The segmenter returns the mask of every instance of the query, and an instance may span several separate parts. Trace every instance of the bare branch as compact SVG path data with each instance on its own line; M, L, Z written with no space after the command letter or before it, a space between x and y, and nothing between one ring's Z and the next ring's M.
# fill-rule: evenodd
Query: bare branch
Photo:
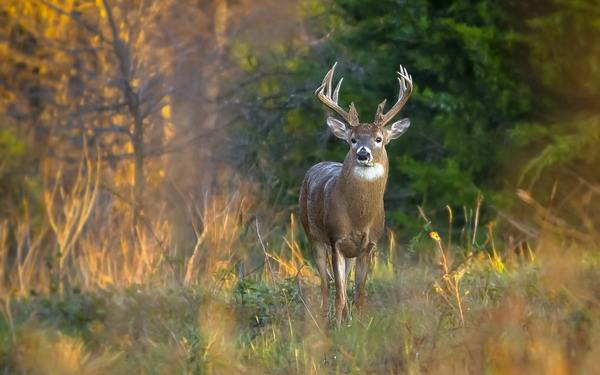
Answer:
M46 0L36 0L36 1L57 12L70 18L81 25L86 29L91 32L95 35L99 37L103 42L107 42L107 40L100 30L86 22L86 21L82 19L78 13L70 11L70 12L65 10L58 6Z

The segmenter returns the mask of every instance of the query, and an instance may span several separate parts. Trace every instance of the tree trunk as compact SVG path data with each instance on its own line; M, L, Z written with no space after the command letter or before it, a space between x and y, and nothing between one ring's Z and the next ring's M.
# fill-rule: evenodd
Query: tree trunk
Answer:
M204 122L202 126L203 130L210 133L214 144L218 144L217 140L220 135L215 130L219 125L220 117L218 99L222 89L222 75L221 68L224 60L226 49L228 43L227 34L230 12L229 6L227 0L215 0L213 14L213 45L212 56L208 56L205 75L205 95L209 99L204 109L206 114ZM198 196L202 196L210 191L215 181L217 168L214 164L215 154L214 156L215 148L211 145L205 144L202 148L198 150L203 174L202 179L199 184L200 191Z
M134 228L139 223L143 213L143 200L145 180L144 171L144 129L143 118L141 113L139 93L134 89L131 65L131 46L124 40L120 38L118 25L114 18L112 10L108 0L103 0L103 4L112 35L112 49L118 61L123 94L127 102L129 112L133 118L134 125L132 141L134 158L133 211L133 216L132 223Z
M143 199L145 182L144 163L145 154L144 151L144 132L143 123L138 107L134 114L135 123L134 126L133 149L134 155L134 175L133 198L134 209L133 216L133 223L134 227L138 225L142 216L144 203Z

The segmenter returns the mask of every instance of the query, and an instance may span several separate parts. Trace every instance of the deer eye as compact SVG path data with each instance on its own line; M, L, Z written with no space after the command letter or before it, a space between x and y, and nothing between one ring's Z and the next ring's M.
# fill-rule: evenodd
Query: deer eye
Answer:
M374 140L378 143L381 143L382 142L382 138L380 137L378 137Z
M354 138L352 138L351 141L352 144L356 144L357 142L358 141Z

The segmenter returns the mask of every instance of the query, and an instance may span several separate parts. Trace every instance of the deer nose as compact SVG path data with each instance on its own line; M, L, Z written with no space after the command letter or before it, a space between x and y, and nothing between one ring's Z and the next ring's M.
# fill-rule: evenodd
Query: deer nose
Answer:
M358 151L357 153L357 157L359 161L367 161L371 158L371 154L369 150L368 151L365 147L361 147Z

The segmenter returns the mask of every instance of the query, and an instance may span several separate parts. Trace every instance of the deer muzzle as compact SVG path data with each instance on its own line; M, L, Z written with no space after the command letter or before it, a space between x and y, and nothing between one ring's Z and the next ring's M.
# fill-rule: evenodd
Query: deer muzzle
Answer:
M358 163L362 165L367 165L365 166L371 165L373 160L372 155L372 154L369 148L363 146L359 148L356 155Z

